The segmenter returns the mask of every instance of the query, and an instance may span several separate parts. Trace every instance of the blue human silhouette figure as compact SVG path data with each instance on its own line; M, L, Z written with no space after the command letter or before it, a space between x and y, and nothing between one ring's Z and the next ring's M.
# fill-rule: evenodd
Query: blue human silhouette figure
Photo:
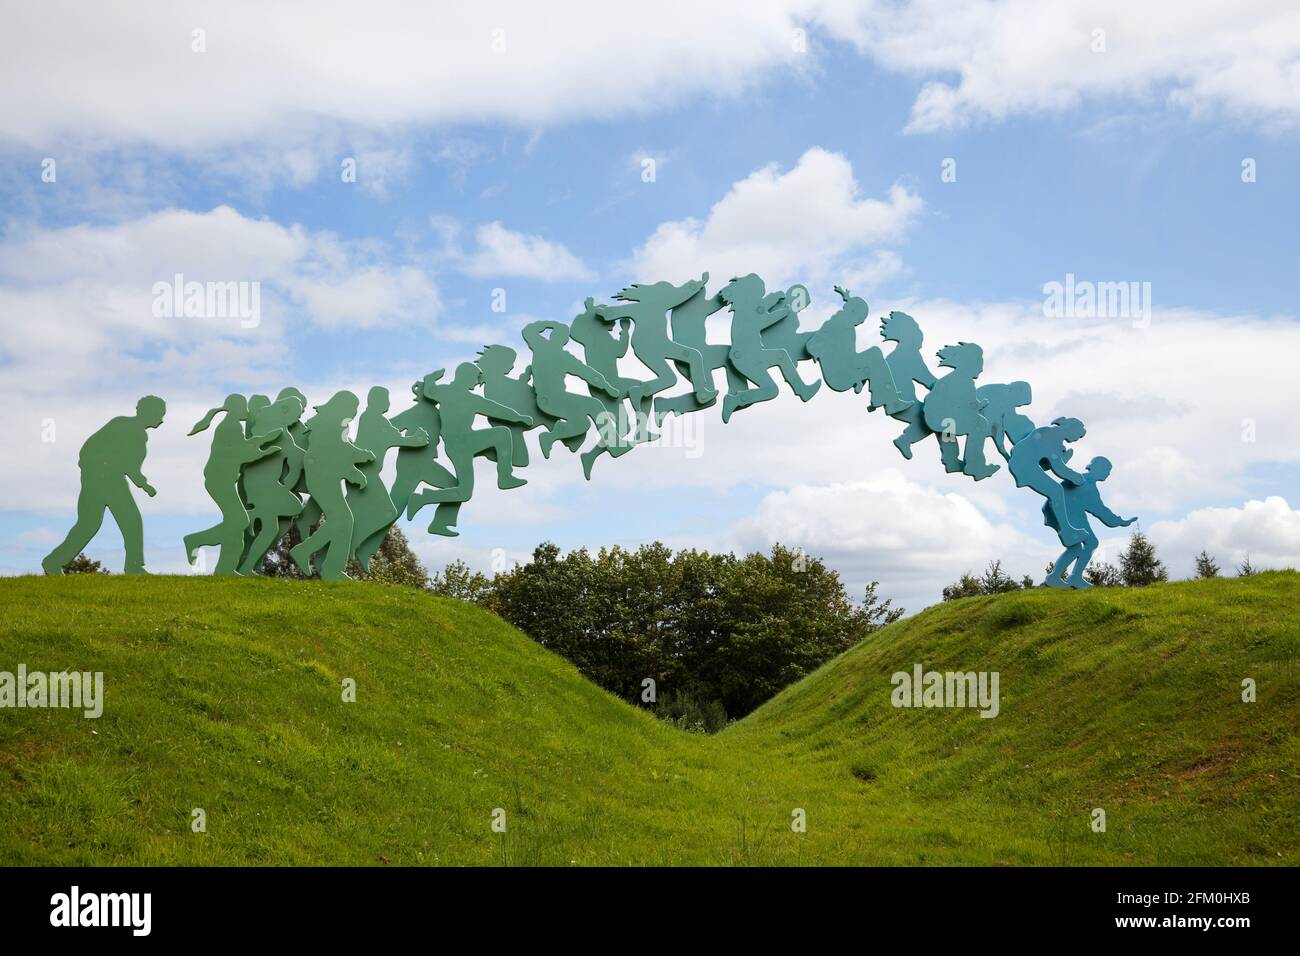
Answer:
M983 371L983 351L976 343L962 343L946 346L938 351L939 366L952 370L937 380L928 394L923 407L925 424L939 436L940 455L946 471L950 473L961 471L978 481L988 477L1001 467L986 461L984 451L985 440L991 435L992 427L981 411L988 401L979 399L974 381ZM966 439L960 456L957 445L959 436Z
M1092 515L1110 528L1126 527L1135 522L1136 518L1121 518L1103 504L1098 485L1109 477L1112 470L1112 463L1104 457L1094 457L1086 468L1083 483L1076 485L1066 485L1063 489L1066 515L1071 525L1083 529L1085 535L1079 542L1068 545L1049 570L1044 584L1050 587L1079 589L1091 587L1082 575L1100 542L1090 527L1088 516ZM1044 503L1043 511L1046 524L1059 533L1061 528L1055 512L1050 504Z
M576 316L570 324L571 339L582 345L585 364L598 372L620 393L627 394L634 388L646 384L640 380L620 376L617 361L627 355L633 319L625 315L618 320L619 334L614 336L604 312L588 297L584 303L584 311ZM587 382L588 393L603 405L606 413L601 422L603 440L581 455L584 472L589 478L595 459L607 452L613 459L626 453L638 442L649 438L647 423L639 411L634 410L637 421L633 422L623 398L614 396L601 386Z
M772 348L765 345L762 334L765 329L786 317L785 294L766 295L764 281L755 274L733 278L718 294L732 310L730 363L753 387L730 391L723 399L722 418L726 423L735 411L750 405L776 398L780 390L767 370L776 367L800 399L806 402L821 388L821 379L807 383L800 377L795 359L784 348Z
M834 289L843 299L843 307L824 322L806 341L807 354L818 361L823 379L831 390L860 392L864 386L869 387L870 407L884 407L887 414L897 414L913 403L900 396L881 348L873 346L860 353L856 348L856 331L869 315L868 302L839 286Z
M900 398L913 403L889 415L897 420L905 422L907 427L893 442L906 459L912 459L912 446L932 433L925 420L923 402L918 399L914 385L919 384L928 390L934 386L936 378L926 365L921 353L923 335L919 326L909 314L893 310L881 323L881 335L884 340L894 342L895 346L885 358Z
M710 373L724 368L730 392L739 392L747 386L747 381L730 363L731 344L712 344L707 341L707 319L727 306L720 294L709 295L702 285L693 296L670 310L669 322L673 341L693 348L701 354L704 368ZM716 403L717 395L702 402L692 390L673 396L655 396L655 412L658 425L670 414L675 413L680 415L701 410ZM687 363L675 359L674 364L681 375L689 380L691 371ZM707 281L707 271L702 278Z
M813 358L808 346L816 331L800 331L799 313L810 304L810 295L806 287L797 283L788 290L769 293L763 299L761 310L775 317L775 321L762 330L761 339L763 348L785 350L796 364Z
M1073 450L1066 449L1065 443L1079 440L1087 433L1083 423L1077 418L1062 417L1056 419L1049 425L1036 428L1013 446L1008 461L1008 466L1018 487L1029 487L1043 496L1054 516L1060 540L1067 547L1080 543L1084 538L1086 530L1073 524L1065 504L1065 490L1060 482L1054 480L1053 475L1070 485L1081 485L1086 480L1083 475L1067 466Z
M982 385L977 390L977 397L986 403L983 412L993 429L992 436L995 446L1005 460L1010 456L1010 447L1034 430L1035 424L1029 417L1016 410L1032 402L1032 391L1028 382L1018 381L1010 383Z

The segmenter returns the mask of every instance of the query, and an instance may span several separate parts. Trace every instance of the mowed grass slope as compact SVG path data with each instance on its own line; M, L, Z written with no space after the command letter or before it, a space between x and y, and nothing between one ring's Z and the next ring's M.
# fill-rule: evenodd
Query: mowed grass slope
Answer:
M954 602L890 626L714 738L683 733L593 687L570 666L494 616L473 606L373 584L86 576L0 580L0 669L104 671L106 709L97 721L66 710L0 710L0 863L129 864L1296 864L1300 858L1300 574L1272 573L1250 578L1079 593L1036 591ZM890 675L917 663L928 669L999 671L1002 713L984 720L973 710L892 708ZM1257 680L1258 702L1242 703L1241 680ZM192 809L206 811L207 833L191 831ZM342 701L343 678L357 681L357 702ZM1106 833L1090 829L1096 807L1106 810ZM790 829L795 808L806 813L806 833ZM490 828L497 808L505 812L506 833Z

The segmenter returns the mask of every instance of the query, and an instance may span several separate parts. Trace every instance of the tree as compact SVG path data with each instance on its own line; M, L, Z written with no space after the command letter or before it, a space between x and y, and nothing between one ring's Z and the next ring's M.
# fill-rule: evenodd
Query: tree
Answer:
M1124 583L1120 570L1110 563L1104 562L1097 562L1089 565L1084 574L1085 580L1094 587L1120 587Z
M455 560L444 567L442 571L434 574L430 582L429 589L434 594L468 602L483 604L487 603L492 587L492 581L480 572L472 571L462 560Z
M1219 577L1220 573L1220 567L1213 557L1208 554L1204 549L1195 559L1195 578L1204 580Z
M1124 585L1130 587L1141 587L1168 580L1168 573L1166 567L1157 557L1155 547L1141 531L1132 533L1128 547L1120 556L1120 573Z
M64 574L110 574L98 560L89 559L83 551L62 568Z
M1031 577L1027 575L1019 582L1002 570L1001 559L990 561L984 573L979 578L968 572L963 574L957 583L945 587L942 592L943 601L955 600L967 597L999 594L1034 587L1035 583Z
M1242 563L1238 565L1237 572L1239 577L1247 577L1252 576L1258 573L1250 560L1249 554L1247 553Z
M777 692L904 613L879 596L876 581L866 587L862 604L852 602L838 576L820 560L777 544L769 554L715 554L694 550L673 551L658 541L629 551L617 546L593 554L582 548L563 554L550 542L537 546L530 561L495 576L482 602L544 646L569 659L588 678L620 697L639 702L645 679L653 679L666 717L710 729L749 712ZM444 587L458 587L459 572L443 571Z

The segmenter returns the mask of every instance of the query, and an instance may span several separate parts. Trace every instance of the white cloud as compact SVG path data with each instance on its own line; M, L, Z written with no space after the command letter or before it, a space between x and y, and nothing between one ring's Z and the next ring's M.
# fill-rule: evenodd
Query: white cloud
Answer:
M1201 0L1150 0L1137 4L1123 0L999 0L917 0L898 4L824 4L820 9L831 30L850 39L884 66L925 79L914 104L909 130L925 133L1018 115L1072 109L1086 99L1120 98L1156 109L1168 107L1194 115L1215 114L1267 128L1300 124L1300 8L1284 0L1251 0L1230 4Z
M550 281L588 281L594 279L593 273L562 244L548 240L540 236L521 233L508 229L498 220L478 227L475 234L476 248L464 259L463 270L470 275L478 277L519 277Z
M691 218L662 223L635 253L629 267L636 276L647 281L663 278L679 282L708 270L714 282L721 284L732 276L757 271L773 289L796 279L815 282L845 270L862 271L871 260L864 261L867 247L899 239L922 208L922 199L900 186L894 186L885 199L863 197L849 161L844 156L815 147L805 152L793 169L783 173L774 163L763 167L737 183L710 210L706 219Z
M1257 569L1300 567L1300 511L1293 509L1281 496L1270 496L1263 500L1248 500L1239 507L1214 507L1197 509L1178 520L1157 522L1150 528L1150 536L1175 573L1190 574L1192 557L1204 549L1217 558L1227 574L1248 556Z

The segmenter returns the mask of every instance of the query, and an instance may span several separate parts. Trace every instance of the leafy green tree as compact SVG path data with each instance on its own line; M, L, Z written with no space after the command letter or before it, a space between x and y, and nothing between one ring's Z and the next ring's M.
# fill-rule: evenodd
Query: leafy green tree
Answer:
M64 574L110 574L100 561L88 558L85 553L81 552L62 569Z
M637 701L645 678L654 679L662 699L679 701L667 716L714 729L720 722L715 705L729 718L743 716L782 688L904 613L879 597L876 582L866 589L862 606L852 603L836 573L819 560L776 544L769 555L753 554L742 557L691 550L676 552L657 542L630 551L616 546L594 554L580 548L563 555L552 542L537 546L531 560L496 576L482 602L539 642L573 662L585 676L621 697Z
M947 601L956 600L968 597L979 596L983 594L981 579L966 571L955 584L944 587L942 593L942 600Z
M426 589L430 583L427 571L412 550L404 533L394 524L388 530L378 550L369 562L369 571L364 571L358 562L351 560L347 563L346 572L352 579Z
M1212 579L1220 576L1220 567L1213 557L1211 556L1203 549L1195 560L1195 579Z
M1168 580L1168 573L1166 567L1158 558L1155 547L1141 531L1132 533L1128 547L1120 555L1120 572L1123 583L1128 587L1141 587Z
M1094 587L1118 587L1123 586L1123 578L1119 569L1114 565L1107 562L1094 562L1088 566L1084 573L1085 580Z
M989 564L981 578L981 591L985 594L999 594L1021 589L1021 585L1017 581L1002 570L1002 564L1000 560L992 560Z
M486 604L493 582L480 572L472 571L462 560L454 560L432 576L429 587L431 592L438 595L474 603Z
M963 574L957 583L944 587L942 594L944 602L968 597L991 595L1005 593L1035 586L1033 579L1027 575L1019 582L1003 571L1000 559L990 561L984 573L979 578L969 572Z
M1247 554L1242 563L1238 565L1237 570L1238 577L1247 577L1252 576L1258 573L1257 569L1253 565L1250 560L1249 554Z

